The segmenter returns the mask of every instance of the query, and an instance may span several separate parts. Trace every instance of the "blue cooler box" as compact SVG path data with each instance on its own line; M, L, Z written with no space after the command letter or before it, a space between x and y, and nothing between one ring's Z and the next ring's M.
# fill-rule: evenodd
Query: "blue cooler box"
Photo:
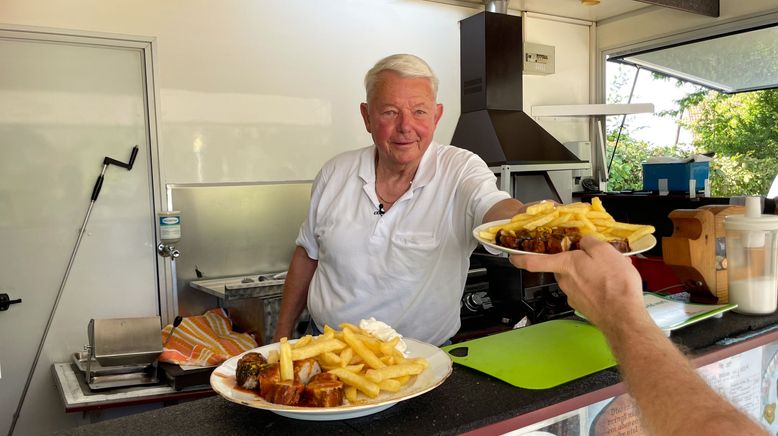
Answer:
M700 190L704 188L704 181L709 178L709 162L689 162L687 163L661 163L651 164L643 163L643 190L659 191L659 187L658 183L659 179L668 179L668 191L676 191L689 192L689 180L696 179L696 189Z

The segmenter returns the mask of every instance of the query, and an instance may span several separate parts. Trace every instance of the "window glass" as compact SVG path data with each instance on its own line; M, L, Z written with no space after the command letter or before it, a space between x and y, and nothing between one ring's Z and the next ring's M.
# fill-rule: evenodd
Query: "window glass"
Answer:
M638 53L611 56L608 60L642 67L649 70L728 93L774 88L778 85L778 25L729 34Z
M688 159L704 153L716 153L708 165L712 196L727 197L742 195L767 195L778 171L778 105L778 90L770 89L732 94L725 93L643 69L636 74L637 67L607 61L606 70L608 84L607 103L655 103L656 113L607 117L606 163L609 167L609 190L644 190L643 163L657 157ZM633 91L632 86L637 76Z

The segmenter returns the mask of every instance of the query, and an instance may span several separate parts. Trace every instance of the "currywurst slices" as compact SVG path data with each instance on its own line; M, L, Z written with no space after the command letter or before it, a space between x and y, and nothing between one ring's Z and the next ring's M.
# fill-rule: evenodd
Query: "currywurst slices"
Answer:
M522 252L553 254L578 249L579 240L584 236L591 236L607 242L624 254L636 250L636 242L656 231L653 226L617 222L604 208L599 198L594 197L591 204L582 202L563 205L559 205L549 201L543 201L528 207L526 212L516 215L509 221L493 226L486 225L479 227L476 236L480 241Z
M403 352L405 345L401 336L384 324L372 319L361 322L361 327L346 323L340 325L340 332L325 325L323 334L315 337L308 335L293 343L282 338L277 350L270 350L267 357L257 352L246 353L238 360L235 372L235 383L238 388L255 392L266 401L279 405L322 408L364 403L368 399L376 398L380 392L399 392L413 377L422 373L429 365L424 358L407 358ZM384 327L379 335L372 327L377 323ZM387 329L394 333L386 336Z

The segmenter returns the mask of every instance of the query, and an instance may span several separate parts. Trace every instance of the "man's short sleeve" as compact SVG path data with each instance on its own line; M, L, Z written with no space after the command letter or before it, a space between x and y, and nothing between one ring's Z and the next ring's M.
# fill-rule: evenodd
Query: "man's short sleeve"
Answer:
M512 198L507 192L502 191L497 188L497 178L484 162L478 157L474 155L467 162L462 183L463 198L467 199L468 211L468 217L473 219L467 224L471 230L482 223L483 219L486 214L494 205L503 200Z
M317 175L313 183L311 191L311 199L307 216L300 228L296 241L296 245L305 249L309 258L318 260L319 245L316 236L317 213L323 190L326 184L322 169Z

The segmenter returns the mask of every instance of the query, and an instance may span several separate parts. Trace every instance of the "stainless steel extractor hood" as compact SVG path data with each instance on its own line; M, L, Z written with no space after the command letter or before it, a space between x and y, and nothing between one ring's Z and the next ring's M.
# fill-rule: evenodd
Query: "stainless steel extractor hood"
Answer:
M588 165L565 147L522 110L523 102L523 43L520 17L486 11L460 21L461 71L461 113L451 144L476 152L488 165L530 165L547 170L581 168Z

